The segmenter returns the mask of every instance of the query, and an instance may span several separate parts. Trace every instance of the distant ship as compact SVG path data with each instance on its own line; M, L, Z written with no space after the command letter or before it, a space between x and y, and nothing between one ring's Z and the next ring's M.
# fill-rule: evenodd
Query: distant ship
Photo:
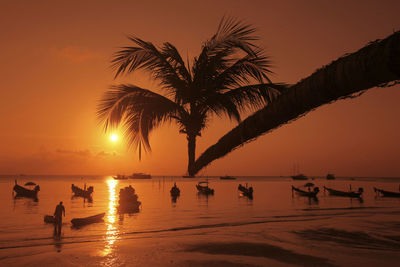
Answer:
M220 176L220 179L223 180L234 180L237 178L232 176L227 175L225 176Z
M151 179L151 175L150 174L140 173L133 173L131 177L129 178L136 179Z
M334 174L329 174L331 173L327 174L326 179L329 180L334 180L335 178Z
M299 175L295 175L291 176L293 180L306 180L309 178L303 174L297 174Z

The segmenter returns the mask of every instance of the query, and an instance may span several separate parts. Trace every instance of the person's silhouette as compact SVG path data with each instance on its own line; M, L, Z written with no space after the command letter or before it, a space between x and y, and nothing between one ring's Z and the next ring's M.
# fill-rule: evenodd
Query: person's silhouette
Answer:
M55 231L56 235L60 236L61 234L62 220L62 216L63 214L65 218L65 209L61 200L60 203L56 206L54 214L55 220Z

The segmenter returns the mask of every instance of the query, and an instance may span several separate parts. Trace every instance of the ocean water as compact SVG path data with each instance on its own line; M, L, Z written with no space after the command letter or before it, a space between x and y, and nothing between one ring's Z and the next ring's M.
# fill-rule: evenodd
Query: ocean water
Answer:
M217 177L208 177L210 185L215 191L214 195L206 196L198 194L195 185L206 178L157 177L147 180L126 180L118 181L109 176L0 176L0 260L7 258L7 252L20 248L45 247L54 244L53 226L43 222L44 215L52 214L59 201L63 201L66 211L62 231L62 244L76 244L88 242L103 242L110 248L123 239L139 234L153 234L182 232L195 229L231 229L236 226L244 226L265 227L271 223L275 237L301 249L303 241L311 247L319 247L324 240L326 248L330 246L377 252L382 251L400 251L400 199L376 197L373 186L398 192L400 179L390 178L358 178L354 179L340 178L334 180L316 179L311 181L321 189L317 200L292 195L291 186L303 186L306 181L294 181L286 177L240 177L236 180L221 180ZM119 189L132 184L143 205L138 213L130 214L118 214L117 210ZM12 191L16 177L20 186L31 180L40 185L41 190L38 195L38 201L26 198L14 198ZM323 185L341 190L349 190L350 184L353 189L364 188L363 199L330 196L323 191ZM94 215L103 212L107 213L103 222L92 224L79 229L71 228L70 219ZM90 204L81 198L72 197L71 184L83 187L84 184L94 187L93 200ZM239 194L237 188L239 183L254 187L254 199L249 199ZM169 191L175 181L181 191L181 196L175 202L171 199Z

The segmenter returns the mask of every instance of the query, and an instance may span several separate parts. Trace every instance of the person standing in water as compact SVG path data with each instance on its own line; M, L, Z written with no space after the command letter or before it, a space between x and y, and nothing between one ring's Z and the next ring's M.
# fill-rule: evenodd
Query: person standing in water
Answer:
M62 220L62 216L63 214L65 218L65 209L61 200L60 203L56 206L54 214L55 220L55 234L59 236L61 235Z

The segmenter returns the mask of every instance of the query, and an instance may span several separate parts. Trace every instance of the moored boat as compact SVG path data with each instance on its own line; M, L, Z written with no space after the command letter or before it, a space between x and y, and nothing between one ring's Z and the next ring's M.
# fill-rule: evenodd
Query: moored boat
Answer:
M121 175L117 174L119 175L113 176L114 181L115 180L125 180L129 178L125 175Z
M44 222L47 223L53 223L53 225L56 221L55 222L55 217L51 215L45 215L44 218Z
M248 187L246 182L246 186L241 186L243 185L239 184L238 189L242 194L250 198L254 197L253 196L253 189L252 187Z
M237 178L232 176L227 175L225 176L220 176L220 179L223 180L234 180Z
M150 179L152 178L150 174L140 173L133 173L131 177L129 178L136 179Z
M37 199L38 190L39 192L40 190L40 186L38 185L35 186L33 190L29 189L28 189L17 184L17 182L15 179L15 184L13 189L16 193L16 197L25 197L30 198Z
M209 195L207 194L214 194L214 189L209 188L208 183L209 185L208 181L200 181L196 186L196 187L199 192L200 193Z
M175 197L175 198L179 196L180 196L180 190L176 185L176 183L174 183L174 185L171 189L170 191L171 197Z
M78 187L73 184L71 186L72 193L73 191L74 196L81 197L85 198L90 199L92 198L92 194L94 190L93 186L89 186L86 190L86 184L84 188L85 189L82 189Z
M80 227L86 225L103 221L103 219L105 215L105 213L101 213L99 214L87 217L81 218L75 218L71 220L73 227Z
M303 174L297 174L299 175L294 175L290 177L294 180L306 180L309 178Z
M339 196L355 198L360 198L363 192L363 188L360 187L358 190L359 191L351 191L353 190L347 191L342 191L330 188L328 188L324 186L324 190L328 191L330 195Z
M327 180L334 180L335 178L334 174L332 174L328 173L326 177Z
M400 192L386 191L388 190L379 189L374 187L374 191L378 194L383 197L393 197L400 198Z
M319 193L319 189L318 187L314 187L313 191L312 189L311 191L309 186L308 192L299 188L292 186L292 193L293 191L295 192L299 195L302 196L316 198L318 193Z
M141 203L138 199L138 195L135 193L135 189L130 185L129 186L124 188L120 189L119 196L119 202L118 200L119 205L117 209L119 213L132 213L139 212L139 210Z

